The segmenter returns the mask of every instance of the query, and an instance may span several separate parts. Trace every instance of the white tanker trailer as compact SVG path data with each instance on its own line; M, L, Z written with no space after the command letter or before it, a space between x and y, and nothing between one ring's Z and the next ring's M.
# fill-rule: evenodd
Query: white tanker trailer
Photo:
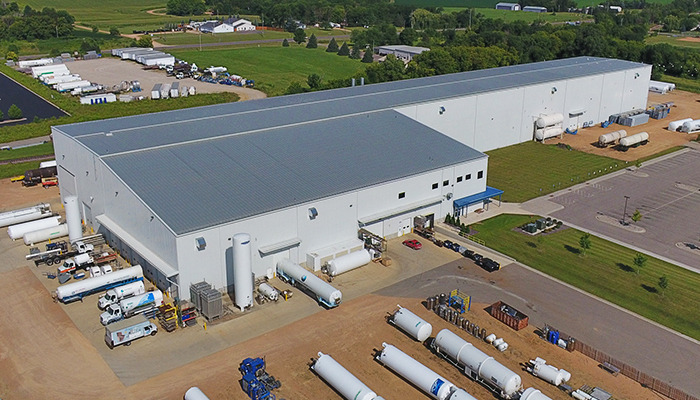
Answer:
M132 267L113 272L108 274L86 279L58 287L55 292L56 298L64 303L80 299L90 294L120 286L125 284L143 280L143 272L141 266L137 265Z
M432 325L407 309L397 305L398 309L388 318L388 322L398 327L403 331L416 340L423 343L432 333Z
M44 218L52 215L51 206L47 203L45 204L40 204L36 206L18 210L0 213L0 227L3 227Z
M346 399L349 400L384 400L379 396L329 355L318 352L318 359L314 360L311 369Z
M626 149L627 148L641 144L643 145L647 143L649 139L649 134L647 132L643 132L630 136L619 139L619 145Z
M604 134L599 137L598 143L600 147L605 147L613 143L618 140L627 136L626 130L620 130Z
M304 268L288 259L283 259L277 263L276 267L278 276L283 280L293 285L299 286L313 293L319 302L331 308L338 306L342 300L342 293L337 289Z

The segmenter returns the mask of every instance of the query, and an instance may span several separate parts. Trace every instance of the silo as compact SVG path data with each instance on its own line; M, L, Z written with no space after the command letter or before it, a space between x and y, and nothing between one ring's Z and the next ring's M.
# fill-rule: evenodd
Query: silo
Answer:
M245 233L240 233L233 236L233 261L234 283L234 297L235 305L243 311L248 307L253 306L253 293L252 262L252 256L250 242L250 235Z
M83 237L81 217L80 213L78 200L77 196L66 196L64 200L64 206L66 213L66 222L68 227L69 241L73 243Z

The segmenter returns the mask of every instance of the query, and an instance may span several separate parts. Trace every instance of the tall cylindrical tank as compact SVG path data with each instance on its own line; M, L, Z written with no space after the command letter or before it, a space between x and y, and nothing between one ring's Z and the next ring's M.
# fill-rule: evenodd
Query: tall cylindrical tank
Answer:
M269 299L273 301L277 301L279 298L279 292L272 286L267 283L261 283L258 287L258 291L264 296Z
M185 394L184 396L184 400L209 400L209 398L197 387L193 387L189 389L188 389Z
M342 300L342 293L337 289L304 268L288 259L283 259L277 263L277 268L278 274L286 277L292 280L296 283L303 285L316 295L318 301L323 303L330 307L338 306Z
M621 146L628 147L648 140L650 135L646 132L642 132L637 134L626 137L620 139L619 143Z
M691 118L685 118L687 119L683 119L675 121L670 122L668 126L668 130L671 131L677 131L682 127L684 123L688 122L692 122L694 120Z
M328 275L332 277L349 271L358 268L367 264L372 260L368 250L363 249L358 251L347 254L331 260L328 263Z
M389 321L411 336L411 337L420 342L424 342L432 333L432 326L430 324L407 309L398 305L399 309L389 318Z
M520 400L551 400L551 398L545 395L538 390L536 389L531 387L531 388L526 389L523 393L520 398Z
M23 238L25 245L33 245L40 242L51 240L68 235L69 231L67 224L61 224L57 226L41 229L36 231L28 232L23 235Z
M437 351L447 356L461 366L465 366L465 373L470 376L469 371L473 372L490 385L494 385L503 393L503 397L510 399L515 397L522 386L522 382L520 376L509 369L461 338L457 335L447 329L443 329L437 334L433 344Z
M338 392L347 400L373 400L378 396L373 391L329 355L318 352L318 358L311 367L318 375Z
M446 400L455 387L452 383L395 347L383 342L383 351L377 356L377 360L417 387L422 390L433 398L439 400Z
M620 130L616 131L604 134L599 137L599 144L602 145L608 145L614 143L615 141L627 136L627 134L626 130Z
M64 206L66 214L66 221L68 225L69 241L73 243L83 237L82 226L82 221L77 196L66 196L64 200Z
M536 122L538 128L543 128L561 123L563 123L564 118L562 114L556 113L557 114L552 114L539 117Z
M42 219L9 226L7 231L9 236L12 240L15 240L23 237L25 233L31 232L47 228L53 227L57 227L59 223L60 216L55 216Z
M100 287L114 283L137 278L143 277L143 272L141 266L137 265L132 267L112 272L112 273L92 278L85 279L58 287L56 290L56 295L59 300L64 301L64 299L83 293L88 292Z
M49 204L40 204L36 206L18 210L6 212L0 214L0 227L3 227L18 224L29 221L31 221L46 217L51 216L52 212Z
M250 241L250 235L245 233L240 233L233 236L233 264L234 286L234 298L235 304L239 307L241 311L253 305L253 294L252 263L252 257Z

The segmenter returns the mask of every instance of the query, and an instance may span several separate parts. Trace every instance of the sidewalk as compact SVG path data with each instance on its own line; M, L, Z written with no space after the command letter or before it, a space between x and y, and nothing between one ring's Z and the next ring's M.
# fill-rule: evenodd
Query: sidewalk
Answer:
M51 138L48 134L47 136L43 136L27 139L4 143L0 143L0 147L7 146L13 148L26 146L36 144L40 144L46 142L51 141Z

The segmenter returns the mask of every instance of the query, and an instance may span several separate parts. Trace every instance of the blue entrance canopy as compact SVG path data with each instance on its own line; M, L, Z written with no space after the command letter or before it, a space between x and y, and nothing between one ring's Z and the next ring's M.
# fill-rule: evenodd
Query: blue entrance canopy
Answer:
M455 200L454 199L453 206L456 209L460 209L496 196L501 196L504 191L488 186L487 186L485 191L483 192Z

